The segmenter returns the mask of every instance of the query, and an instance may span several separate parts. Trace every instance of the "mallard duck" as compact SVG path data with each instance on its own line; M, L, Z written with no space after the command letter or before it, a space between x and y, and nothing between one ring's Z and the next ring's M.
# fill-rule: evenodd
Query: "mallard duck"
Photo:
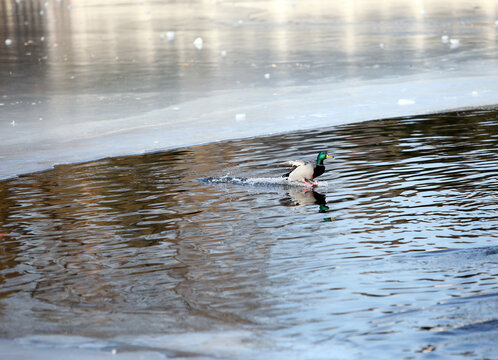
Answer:
M290 172L281 177L287 178L291 181L303 182L308 185L314 187L318 185L312 180L321 175L325 172L325 167L322 162L327 158L333 158L325 151L321 151L317 157L316 164L311 163L313 162L299 160L289 161L279 164L282 166L288 166L292 167Z

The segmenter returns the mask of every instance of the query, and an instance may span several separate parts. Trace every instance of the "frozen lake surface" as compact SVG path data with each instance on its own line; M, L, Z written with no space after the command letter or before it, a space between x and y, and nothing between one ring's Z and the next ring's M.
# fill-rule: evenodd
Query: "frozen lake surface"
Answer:
M136 1L104 2L55 0L40 2L21 1L0 3L0 135L0 178L46 169L58 163L78 162L109 156L142 153L222 140L255 136L405 115L425 114L451 109L496 104L498 91L497 8L495 1L438 1L427 3L416 1L305 1L206 1L192 2Z
M497 242L498 112L474 111L366 122L284 135L223 142L158 153L105 159L87 163L57 166L52 170L0 181L0 229L2 245L0 255L0 348L5 359L167 359L409 359L430 357L437 359L492 359L498 353L498 251ZM314 192L280 183L283 170L274 165L296 157L313 158L320 149L334 151L335 159L326 161L328 171L319 178L323 182ZM233 177L251 180L233 181Z

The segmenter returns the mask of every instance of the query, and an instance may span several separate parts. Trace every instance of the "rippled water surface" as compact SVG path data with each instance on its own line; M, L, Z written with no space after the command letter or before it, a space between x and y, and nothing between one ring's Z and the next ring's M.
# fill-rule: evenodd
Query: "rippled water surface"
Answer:
M0 182L0 333L3 338L14 338L24 346L48 349L118 349L118 354L137 351L168 357L274 358L418 358L431 353L434 358L493 358L498 352L498 252L497 187L498 169L498 111L476 110L420 117L377 121L314 131L213 144L148 155L107 159L83 164L59 166L52 170ZM275 164L295 158L314 158L319 150L331 151L336 157L326 163L328 170L320 179L329 183L312 191L271 182L283 173ZM199 182L199 178L228 176L263 178L250 184Z

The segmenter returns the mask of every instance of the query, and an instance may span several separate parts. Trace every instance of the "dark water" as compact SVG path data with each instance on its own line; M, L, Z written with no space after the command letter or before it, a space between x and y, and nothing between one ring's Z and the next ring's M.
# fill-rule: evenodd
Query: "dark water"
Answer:
M4 339L34 335L78 335L93 339L95 348L117 347L121 351L144 349L171 356L238 358L400 358L496 358L498 351L498 219L498 111L478 110L420 117L370 122L324 130L213 144L162 153L107 159L83 164L59 166L52 170L0 182L0 334ZM329 184L313 191L261 181L251 185L200 182L201 177L236 176L254 178L278 178L283 171L275 167L278 162L298 158L313 158L323 148L335 154L321 179Z

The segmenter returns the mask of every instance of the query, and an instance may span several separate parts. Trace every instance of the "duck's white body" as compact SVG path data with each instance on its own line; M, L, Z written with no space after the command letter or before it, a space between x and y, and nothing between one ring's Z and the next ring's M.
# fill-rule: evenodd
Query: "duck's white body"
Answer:
M285 166L293 167L293 170L288 174L288 178L290 181L305 182L312 182L313 178L314 171L314 167L313 163L305 161L299 160L295 160L293 161L289 161L281 164Z
M328 155L326 151L321 151L318 155L316 163L305 161L299 160L287 161L278 165L292 167L291 171L283 176L284 177L291 181L302 182L308 185L312 186L316 186L318 184L312 180L321 175L325 172L325 168L322 161L333 156Z

